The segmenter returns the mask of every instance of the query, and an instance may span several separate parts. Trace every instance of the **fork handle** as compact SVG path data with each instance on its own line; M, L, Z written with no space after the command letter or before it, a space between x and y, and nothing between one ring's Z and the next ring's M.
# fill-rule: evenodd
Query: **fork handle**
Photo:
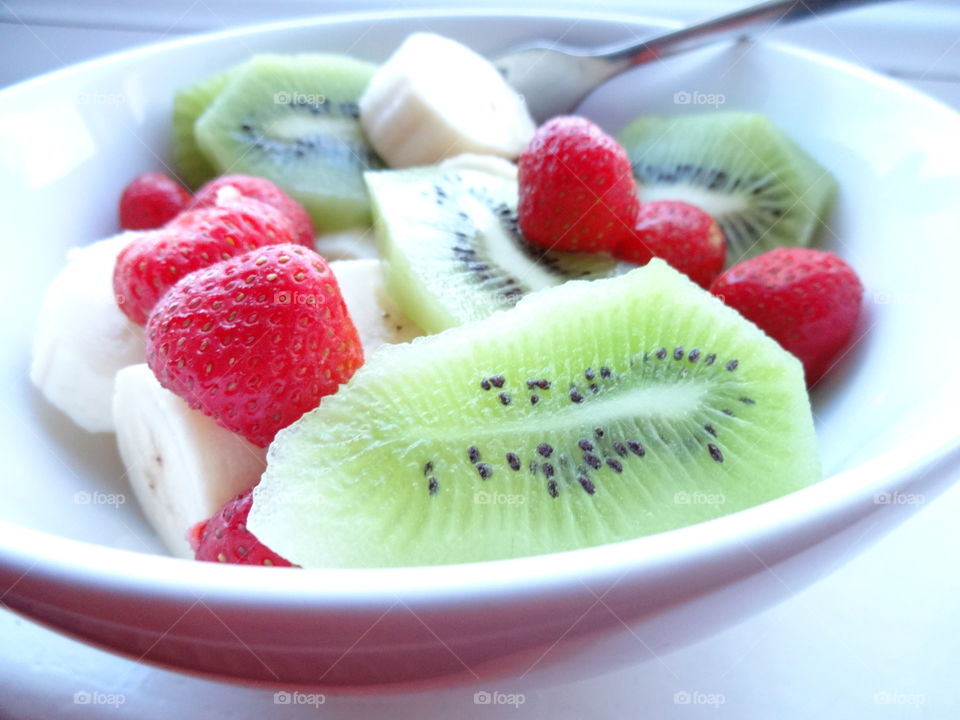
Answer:
M630 66L656 60L725 40L738 38L766 30L777 24L785 24L844 9L874 3L879 0L768 0L725 15L680 29L638 44L610 52L607 56L612 63Z

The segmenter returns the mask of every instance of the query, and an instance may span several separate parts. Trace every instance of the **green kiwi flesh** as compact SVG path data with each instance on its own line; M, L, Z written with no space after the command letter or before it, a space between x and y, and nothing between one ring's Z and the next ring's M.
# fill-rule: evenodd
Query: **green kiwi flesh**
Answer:
M728 244L727 266L779 246L810 245L825 224L833 205L837 189L836 181L829 173L767 118L758 114L742 112L708 112L679 116L649 116L637 118L618 135L630 156L642 201L683 200L700 207L713 216L721 226Z
M656 258L644 267L611 279L570 282L529 295L512 308L480 321L375 352L345 387L279 434L269 450L267 469L255 492L247 527L270 548L303 567L392 567L483 561L576 549L648 535L729 514L819 481L820 469L810 407L800 363L754 325Z
M197 144L219 172L242 173L268 178L305 206L319 232L337 231L370 224L369 203L362 175L363 171L383 165L366 141L359 124L357 102L375 69L375 65L340 55L307 54L290 56L260 55L245 63L195 124Z
M622 266L607 254L545 252L526 243L517 228L517 180L478 170L431 167L370 172L365 175L371 198L378 248L384 267L388 291L405 313L427 332L435 332L486 317L497 311L514 306L525 294L573 279L603 277L622 271Z
M173 163L178 179L190 188L195 190L218 174L197 143L195 133L195 123L236 74L238 68L232 68L175 92L173 107L173 135L172 139Z

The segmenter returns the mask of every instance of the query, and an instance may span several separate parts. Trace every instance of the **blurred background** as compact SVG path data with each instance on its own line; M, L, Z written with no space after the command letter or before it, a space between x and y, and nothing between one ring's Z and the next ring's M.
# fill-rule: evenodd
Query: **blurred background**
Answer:
M473 705L463 701L475 688L381 698L326 698L324 705L285 708L282 717L371 718L489 717L615 720L631 718L717 718L799 720L814 718L960 718L960 685L956 670L960 649L960 567L944 539L953 536L960 511L960 487L955 487L851 562L837 557L838 571L777 607L698 644L649 663L560 688L528 689L522 707ZM219 684L137 664L66 639L6 612L0 612L0 718L270 718L277 710L272 691ZM336 12L408 11L441 5L441 1L273 0L0 0L0 87L105 54L189 34ZM914 0L878 4L770 33L765 39L787 42L847 60L896 78L960 110L960 0ZM612 1L573 2L528 0L523 7L640 15L690 22L747 4L730 0ZM122 693L122 706L76 701L77 693ZM518 5L494 1L457 4L488 9Z
M0 46L4 62L0 64L0 86L89 58L142 44L199 32L217 31L240 25L273 22L333 12L364 12L384 9L401 12L428 7L545 8L646 15L689 22L745 6L744 0L604 0L582 1L546 0L449 2L431 0L140 0L0 0ZM956 0L903 0L861 9L773 32L769 38L800 44L907 80L927 93L960 104L960 2Z

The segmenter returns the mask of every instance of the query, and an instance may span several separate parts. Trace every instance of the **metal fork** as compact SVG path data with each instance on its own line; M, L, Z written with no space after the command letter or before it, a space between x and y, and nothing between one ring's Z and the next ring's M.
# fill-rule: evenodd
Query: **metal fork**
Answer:
M540 122L557 115L572 112L587 94L612 77L632 67L721 41L747 37L778 24L785 24L852 7L874 3L879 0L770 0L637 43L597 48L581 48L543 41L524 46L495 60L494 64L517 91L524 96L533 118Z

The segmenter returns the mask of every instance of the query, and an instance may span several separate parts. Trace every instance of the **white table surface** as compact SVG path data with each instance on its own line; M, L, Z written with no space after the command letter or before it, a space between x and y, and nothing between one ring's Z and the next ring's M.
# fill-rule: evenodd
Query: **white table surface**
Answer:
M359 698L326 696L322 705L279 705L273 692L206 681L128 661L65 638L5 611L0 611L0 719L95 718L290 718L487 718L491 717L614 720L633 718L843 719L919 717L943 720L960 718L960 573L955 550L960 544L960 487L954 488L854 559L838 558L836 572L775 608L700 643L652 662L564 687L536 689L519 686L460 688L431 693ZM396 3L357 0L353 2L192 0L145 3L116 0L0 0L0 87L90 57L179 34L336 10L439 5L412 0ZM916 0L867 8L773 32L771 36L847 59L893 75L960 110L960 5L954 0ZM673 3L612 2L583 4L591 8L689 20L743 4L726 0L684 0ZM474 704L474 691L522 692L521 707ZM528 4L576 7L576 3L534 1Z

